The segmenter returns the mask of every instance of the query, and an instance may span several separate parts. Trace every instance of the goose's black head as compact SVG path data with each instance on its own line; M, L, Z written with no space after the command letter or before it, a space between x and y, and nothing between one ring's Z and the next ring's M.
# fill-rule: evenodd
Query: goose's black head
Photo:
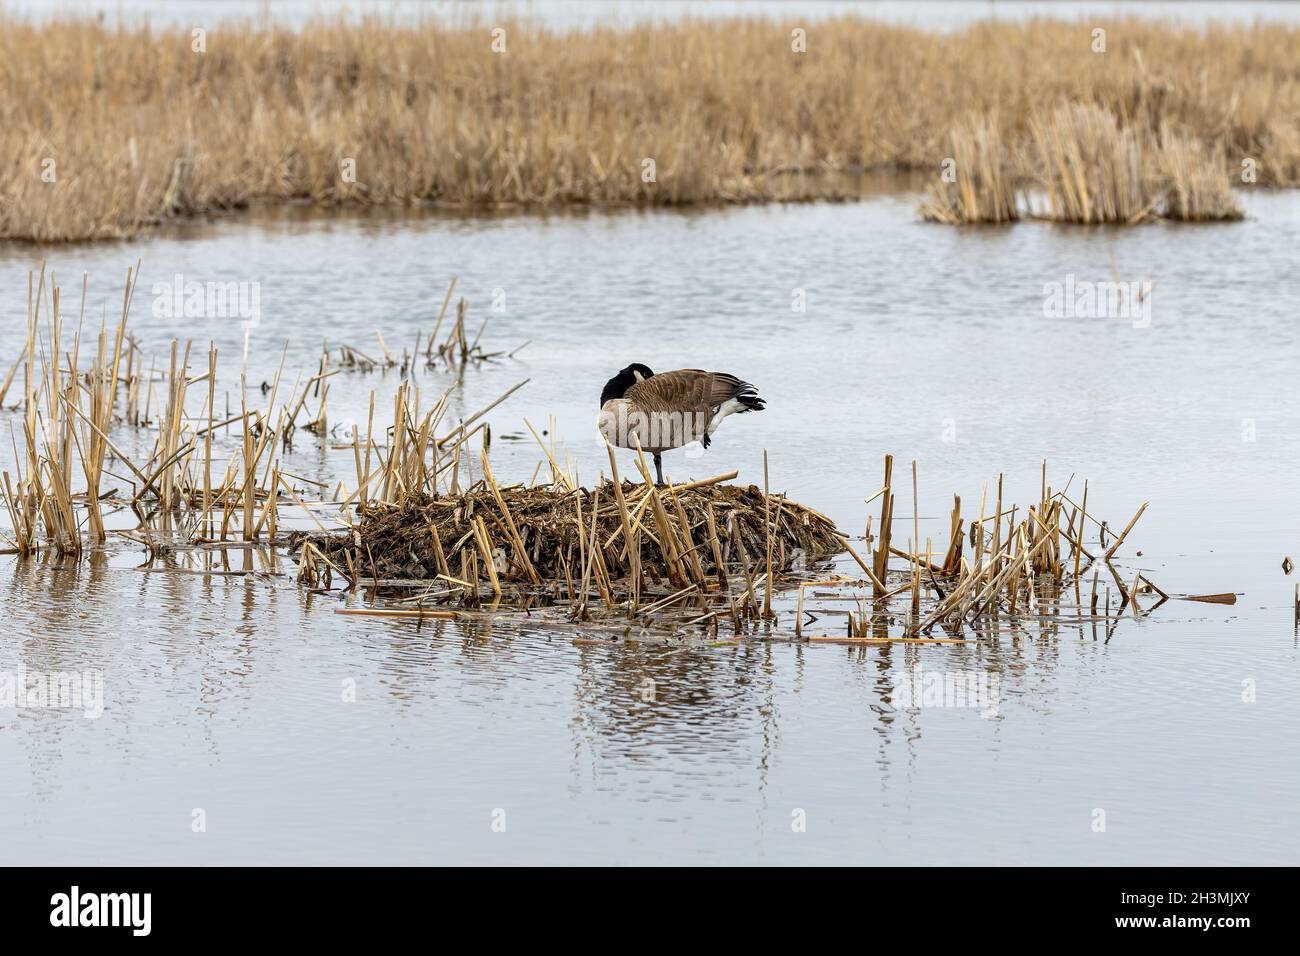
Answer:
M607 382L602 392L600 401L601 407L610 400L623 397L627 390L640 380L654 376L652 370L643 364L633 363L622 370Z

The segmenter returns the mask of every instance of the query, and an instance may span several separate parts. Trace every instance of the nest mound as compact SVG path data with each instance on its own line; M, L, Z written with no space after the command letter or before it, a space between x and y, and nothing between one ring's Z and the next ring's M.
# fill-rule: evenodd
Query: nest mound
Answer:
M498 486L482 481L459 495L409 495L399 504L372 505L361 509L359 523L349 532L301 535L296 546L306 543L342 571L383 580L450 578L476 582L482 579L538 586L578 578L595 563L608 582L639 574L683 585L714 575L724 578L730 569L749 573L766 566L770 531L771 560L774 571L826 558L844 550L843 537L830 519L779 494L766 494L757 487L709 483L655 489L625 481L618 487L609 479L595 489L558 490L552 487ZM639 547L626 548L627 530Z

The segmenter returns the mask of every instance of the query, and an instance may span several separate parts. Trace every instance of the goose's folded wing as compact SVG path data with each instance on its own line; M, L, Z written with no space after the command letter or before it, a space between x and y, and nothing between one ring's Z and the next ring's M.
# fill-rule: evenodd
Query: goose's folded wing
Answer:
M646 412L689 411L705 412L716 408L735 396L746 384L731 374L710 372L694 369L684 369L656 374L639 382L628 389L624 396Z

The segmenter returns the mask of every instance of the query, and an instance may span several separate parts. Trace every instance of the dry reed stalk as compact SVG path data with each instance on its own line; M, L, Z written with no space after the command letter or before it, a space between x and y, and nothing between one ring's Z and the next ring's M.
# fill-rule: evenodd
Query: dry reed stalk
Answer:
M290 497L312 520L320 531L326 531L325 527L319 520L314 513L301 499L294 490L291 484L287 481L283 475L277 473L276 479ZM270 496L273 500L277 492L275 485L271 486Z
M1110 548L1105 553L1103 559L1108 562L1123 543L1126 538L1143 514L1148 506L1149 502L1144 502L1133 516Z
M1002 560L997 557L1001 552L1001 521L1003 510L1003 476L1000 472L998 476L995 510L991 543L990 548L993 562Z
M893 496L891 491L893 456L887 454L885 458L879 542L874 555L873 578L874 594L877 599L882 598L886 591L884 584L888 563L889 548L892 525L892 512Z
M723 474L678 485L668 485L662 490L676 494L703 488L734 479L739 474L735 470ZM640 496L636 501L635 510L632 514L630 524L632 531L642 531L641 521L652 499L647 489L654 487L648 480ZM604 546L608 549L624 532L624 528L618 527L605 542ZM625 543L622 554L626 557L627 547Z
M481 516L477 516L474 520L473 529L476 542L484 561L488 575L494 599L499 601L502 591L495 564L495 559L491 549L491 544L489 534Z
M688 584L688 577L681 563L681 550L674 530L666 512L658 489L653 486L653 481L643 459L637 463L649 488L648 493L652 514L659 532L659 545L670 581L681 588Z
M204 432L204 478L203 495L201 507L205 526L204 534L209 537L212 533L211 518L212 484L211 479L212 439L214 412L217 351L214 343L210 342L208 356L207 426Z
M1079 507L1079 524L1074 554L1074 577L1077 581L1080 576L1080 561L1084 550L1082 543L1084 532L1084 525L1087 519L1088 483L1085 479L1081 505Z
M415 609L348 608L340 608L335 610L335 614L350 616L364 616L388 618L426 618L448 620L456 620L464 617L461 613L455 611L423 608Z
M809 636L803 639L811 643L871 646L894 644L938 645L956 645L969 643L963 639L931 638L921 638L909 636L890 638L878 638L823 636Z
M671 500L681 534L686 565L690 568L692 577L702 590L707 589L707 578L697 552L697 548L692 534L689 520L678 496L669 489L667 497Z
M1189 601L1230 605L1236 604L1236 595L1233 593L1221 593L1219 594L1197 595L1184 595L1180 599Z
M575 496L575 503L577 510L580 552L580 564L582 569L581 586L581 600L574 612L575 619L585 620L588 615L587 607L591 580L600 552L596 542L597 518L599 507L599 488L593 497L589 538L583 524L582 495Z
M725 572L726 564L723 555L723 549L718 535L715 511L712 502L705 507L706 524L711 551L714 561L720 589L724 592L730 590L730 583Z
M763 616L765 620L770 620L773 616L771 609L772 575L772 542L770 508L768 453L764 448L764 518L766 562L765 591L763 610Z
M548 448L531 423L526 417L524 420L526 425L546 457L552 469L552 484L562 484L570 491L576 490L576 484L564 470L557 461L552 450Z
M269 515L269 519L267 519L268 537L271 541L275 540L277 532L278 514L278 486L281 480L281 475L278 466L273 466L270 481L270 489L263 508L264 516Z
M954 495L954 504L950 516L949 546L945 554L942 569L943 574L951 574L957 571L960 566L963 542L961 527L962 523L961 514L961 500L959 495Z
M747 552L745 548L736 523L733 519L728 526L734 550L740 562L741 569L747 585L746 590L742 596L741 602L748 612L757 613L757 607L755 603L755 583Z
M469 427L505 401L521 388L528 384L531 379L525 379L512 387L488 405L471 416L467 419L451 433L443 438L438 440L437 447L442 450L450 443L454 441L459 443L467 436Z
M242 420L243 424L242 449L243 453L242 492L243 511L241 528L244 541L253 541L253 515L255 503L255 480L256 472L254 456L255 439L250 424L251 420L245 406Z
M849 543L847 537L843 537L841 544L867 576L873 587L873 593L878 595L885 593L887 589L883 582L877 577L874 570L857 552Z
M23 358L21 354L19 358L15 360L4 380L0 385L0 407L2 407L6 396L20 367L22 366Z
M1121 603L1119 613L1122 613L1124 609L1130 601L1130 594L1123 580L1120 576L1118 571L1109 562L1105 562L1105 566L1111 575L1121 596Z
M529 559L526 546L516 526L507 504L493 476L486 450L480 453L484 479L488 484L496 501L500 508L511 538L514 543L516 560L521 564L533 584L541 584L541 579L535 568Z
M607 452L611 468L611 478L620 518L620 526L629 548L634 539L627 502L624 494L613 447L606 441ZM639 558L639 549L631 551L630 558L629 576L631 581L630 611L635 612L639 598L640 573ZM722 568L722 562L716 548L715 538L715 563ZM550 458L557 481L560 473L555 467L554 459ZM713 515L710 507L709 518L711 533L713 526ZM609 547L608 541L604 547Z

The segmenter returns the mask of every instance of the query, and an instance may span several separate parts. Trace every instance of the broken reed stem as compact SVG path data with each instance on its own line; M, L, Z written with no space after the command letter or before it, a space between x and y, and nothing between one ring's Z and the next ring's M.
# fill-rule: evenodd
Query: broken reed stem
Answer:
M1142 504L1116 539L1113 545L1105 552L1104 559L1108 562L1123 543L1126 538L1143 514L1148 506L1149 502L1144 502Z
M879 542L875 552L873 583L875 587L874 595L878 599L883 598L888 591L883 582L886 576L892 524L892 510L893 496L891 488L892 478L893 456L886 454L885 459L879 537Z

